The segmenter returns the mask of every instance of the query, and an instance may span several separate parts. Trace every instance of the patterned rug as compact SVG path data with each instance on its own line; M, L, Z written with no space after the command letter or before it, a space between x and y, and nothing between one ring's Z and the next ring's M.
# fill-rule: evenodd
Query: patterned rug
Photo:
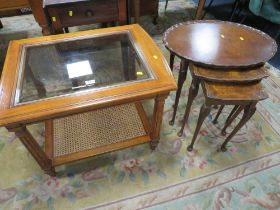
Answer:
M267 69L272 75L262 83L271 97L258 105L258 111L253 117L232 140L228 146L228 151L224 153L217 150L225 138L220 135L221 127L231 107L224 111L217 125L212 125L211 120L217 111L214 108L203 125L193 151L188 153L185 148L190 142L197 120L200 106L203 100L201 91L192 106L189 122L185 129L183 137L177 137L186 102L190 80L189 74L183 91L175 124L171 127L168 123L171 116L175 93L171 93L166 102L160 143L153 153L147 144L102 155L70 165L57 167L58 177L50 177L44 174L35 161L25 148L13 134L7 132L5 128L0 128L0 209L28 210L33 209L65 210L72 209L106 209L110 210L139 209L173 209L196 210L212 209L216 210L225 209L280 209L280 76L273 67L266 65ZM141 18L141 23L144 27L153 37L168 59L169 54L162 45L161 36L165 29L174 24L191 19L195 11L193 2L183 0L169 1L168 11L164 12L163 7L164 3L161 3L160 16L158 25L154 26L150 17ZM18 17L2 18L4 28L0 30L0 61L3 62L8 40L29 37L40 36L40 30L31 15ZM28 127L40 144L44 141L44 128L41 123ZM176 59L174 76L177 77L179 63ZM153 110L148 100L145 107L149 113Z

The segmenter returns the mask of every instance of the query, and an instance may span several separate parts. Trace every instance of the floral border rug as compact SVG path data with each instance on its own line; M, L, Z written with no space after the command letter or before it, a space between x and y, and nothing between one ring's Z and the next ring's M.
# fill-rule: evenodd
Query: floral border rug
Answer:
M280 209L280 76L277 70L267 64L266 67L272 75L263 82L270 98L258 104L258 110L251 120L238 133L228 145L228 151L223 153L218 149L224 140L220 133L223 124L227 115L232 107L228 107L221 116L218 124L212 124L211 119L218 111L214 108L204 123L192 152L187 152L186 147L190 143L203 99L201 91L192 106L189 122L186 126L182 137L177 136L187 99L188 89L191 79L189 74L183 90L174 127L167 123L171 117L175 93L171 93L166 101L160 143L154 152L150 150L149 145L145 144L122 150L105 154L69 165L57 167L58 177L51 177L44 174L35 161L25 148L13 134L7 132L5 128L0 128L0 210L13 209L19 210L40 209L58 210L79 209L106 209L110 210L139 209L173 209L196 210L212 209L216 210L225 209ZM162 44L161 35L168 27L176 23L191 19L195 11L193 2L182 0L170 1L167 11L163 10L164 3L160 3L160 15L158 25L152 25L150 16L141 18L141 24L152 36L168 60L169 54ZM0 29L1 63L9 40L29 37L40 36L40 30L31 15L17 17L3 18L4 29ZM42 124L36 124L28 128L42 146L44 142L44 128ZM148 113L152 113L152 101L145 101L145 108ZM177 79L179 64L177 59L175 63L174 75ZM88 29L83 27L78 30Z

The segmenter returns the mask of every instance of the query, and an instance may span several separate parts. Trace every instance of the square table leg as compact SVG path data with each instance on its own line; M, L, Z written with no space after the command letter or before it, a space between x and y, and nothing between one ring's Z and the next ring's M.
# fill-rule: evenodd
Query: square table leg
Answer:
M168 94L161 94L163 95L158 95L155 99L155 101L153 113L152 127L151 134L151 149L154 150L158 144L159 143L160 135L160 126L161 128L163 114L164 108L165 99L167 98Z
M26 148L31 154L43 170L48 174L52 176L55 176L55 171L53 166L52 165L52 161L50 160L42 149L25 126L21 126L17 127L7 127L7 129L11 132L15 132L15 134L20 140Z

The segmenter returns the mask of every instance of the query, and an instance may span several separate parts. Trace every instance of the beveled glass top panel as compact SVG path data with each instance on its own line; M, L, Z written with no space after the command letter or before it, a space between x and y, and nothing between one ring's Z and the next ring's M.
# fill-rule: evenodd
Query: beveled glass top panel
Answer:
M17 86L17 90L15 100L15 105L58 96L72 94L78 92L100 88L105 88L129 82L135 82L154 78L140 50L134 42L132 37L128 31L110 34L101 35L90 37L67 40L53 43L25 46L21 58L20 74Z

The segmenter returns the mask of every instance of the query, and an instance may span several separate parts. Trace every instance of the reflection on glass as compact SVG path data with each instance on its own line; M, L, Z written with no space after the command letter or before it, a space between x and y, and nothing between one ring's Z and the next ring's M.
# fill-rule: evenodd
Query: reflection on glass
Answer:
M91 89L102 88L114 85L119 85L126 82L139 81L153 78L152 74L145 62L138 48L134 44L128 32L122 32L103 36L91 37L41 45L26 46L22 58L23 64L20 70L22 72L17 85L17 92L15 100L15 104L17 104L78 92Z
M81 61L68 64L66 64L68 74L69 78L70 79L82 76L93 74L92 69L88 60L84 61Z

